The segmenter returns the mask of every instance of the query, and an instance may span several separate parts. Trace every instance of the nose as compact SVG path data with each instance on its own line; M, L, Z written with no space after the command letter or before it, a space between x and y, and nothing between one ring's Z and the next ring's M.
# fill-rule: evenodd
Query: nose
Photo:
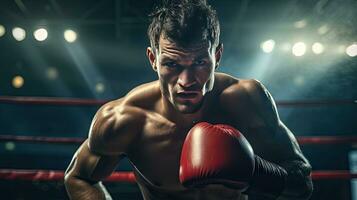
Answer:
M188 88L195 85L196 83L195 77L193 71L188 69L184 69L180 74L178 80L178 84L183 88Z

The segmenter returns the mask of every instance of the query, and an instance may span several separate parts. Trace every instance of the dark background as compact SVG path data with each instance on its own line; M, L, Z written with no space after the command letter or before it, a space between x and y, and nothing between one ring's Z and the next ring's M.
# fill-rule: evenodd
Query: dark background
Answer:
M0 96L34 96L83 98L109 100L118 98L124 95L132 88L142 83L155 80L157 75L151 70L145 54L149 42L146 35L149 12L161 1L99 0L5 0L0 2L0 23L7 30L0 40ZM225 72L241 78L254 78L260 80L269 90L276 100L331 100L340 99L354 101L357 97L357 57L350 57L343 52L347 46L357 41L357 0L277 0L273 1L255 0L211 0L210 2L217 10L221 24L221 41L224 45L223 60L218 71ZM0 134L58 137L86 137L91 120L99 106L75 106L21 105L1 103L0 108ZM299 106L278 106L281 118L297 136L356 136L357 128L357 104L337 104L339 105ZM23 169L48 169L65 170L78 145L61 145L0 142L0 168ZM62 182L19 181L2 181L0 183L0 199L66 199ZM356 147L345 145L305 145L301 147L315 170L346 170L350 169L348 156ZM349 180L325 180L315 182L315 189L312 199L351 199L351 185ZM136 185L121 183L110 183L108 188L116 199L141 199ZM282 48L302 40L307 46L306 55L299 57L293 56L290 51ZM11 29L17 26L22 27L27 33L25 40L18 42L11 36ZM48 29L48 39L42 42L36 41L33 36L33 31L40 27ZM65 29L75 30L79 36L75 43L67 43L62 36ZM264 53L260 47L260 43L269 39L275 40L275 50L270 53ZM311 45L315 42L321 42L325 47L323 54L315 55L311 50ZM25 81L22 88L14 88L11 83L15 75L21 75ZM118 170L131 170L129 163L125 159ZM95 88L102 87L99 91Z

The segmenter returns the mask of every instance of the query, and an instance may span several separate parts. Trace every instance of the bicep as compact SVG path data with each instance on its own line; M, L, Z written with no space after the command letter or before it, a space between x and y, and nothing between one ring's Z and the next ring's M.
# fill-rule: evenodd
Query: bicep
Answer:
M288 128L280 119L274 99L270 93L261 83L257 81L253 81L249 95L253 103L256 110L256 116L261 123L257 126L252 126L256 135L260 138L258 142L260 147L259 149L264 152L265 156L277 163L283 163L292 161L296 162L297 161L308 164L308 162L301 151L297 141L294 135Z
M94 152L105 155L117 155L128 154L128 152L135 142L140 132L145 119L142 113L136 108L128 106L113 106L109 104L104 106L98 111L93 120L89 132L89 136L88 145L90 149Z
M294 136L290 130L280 121L275 131L275 133L271 134L268 132L261 132L262 138L253 145L251 146L258 146L259 151L254 152L258 155L267 160L277 164L282 167L287 171L288 175L286 178L285 188L282 194L283 197L289 197L285 199L289 199L292 197L300 197L298 199L304 199L310 196L312 191L311 170L311 166L301 151L299 146Z
M115 169L122 156L118 155L102 155L94 152L89 148L87 139L80 147L74 155L70 164L66 172L66 177L73 177L85 180L85 181L94 183L99 181L105 178L111 174Z
M253 148L255 153L263 158L278 164L294 161L304 162L302 163L309 163L304 156L297 142L295 137L291 131L285 126L283 122L279 121L275 128L267 127L263 126L259 127L249 128L247 132L247 139L251 144Z
M248 134L252 142L252 146L256 154L269 161L276 163L285 169L288 173L288 175L284 192L284 196L306 197L310 195L312 190L312 184L310 175L311 173L311 167L308 161L304 156L294 135L280 119L276 107L274 100L268 91L263 85L256 81L253 81L248 90L248 93L250 97L251 106L256 110L252 114L258 123L254 123L250 124L249 129L250 130Z
M276 158L275 158L278 163L283 164L290 161L306 163L306 165L310 165L309 164L307 160L304 156L297 141L295 136L285 124L279 120L277 127L275 131L273 139L271 142L273 146L275 154L276 154Z

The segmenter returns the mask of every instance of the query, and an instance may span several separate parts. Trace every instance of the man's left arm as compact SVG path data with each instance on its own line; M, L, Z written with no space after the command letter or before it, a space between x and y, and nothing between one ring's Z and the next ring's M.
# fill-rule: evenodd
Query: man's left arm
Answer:
M285 152L285 158L283 157L276 161L278 165L282 166L286 170L288 174L286 181L285 186L280 199L308 199L311 195L313 190L313 186L311 178L311 165L303 155L298 145L294 136L288 128L280 121L276 134L280 136L281 146L288 146L279 150L284 151L282 150L287 149L291 152ZM276 141L279 142L279 137ZM284 137L288 137L285 140Z
M256 159L256 165L263 165L263 169L268 171L263 173L263 177L257 177L256 181L257 185L264 186L264 185L275 184L269 180L269 170L272 170L272 179L274 179L275 173L282 173L278 171L280 167L286 171L284 187L278 198L281 199L308 199L311 195L313 188L311 177L311 167L308 161L304 156L293 133L288 129L280 119L273 99L265 87L259 82L255 80L250 80L243 84L245 92L254 109L253 115L256 120L252 120L252 124L248 129L247 135L251 134L257 138L252 138L253 142L251 143L258 157ZM250 193L254 196L254 183ZM257 191L259 194L259 189Z

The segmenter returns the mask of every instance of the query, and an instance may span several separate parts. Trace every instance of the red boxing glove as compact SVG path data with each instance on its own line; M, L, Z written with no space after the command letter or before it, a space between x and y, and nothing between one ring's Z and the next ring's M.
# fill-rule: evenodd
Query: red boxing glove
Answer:
M189 132L185 140L182 150L180 164L179 178L181 183L185 186L197 186L209 184L222 184L229 187L243 191L248 187L254 171L254 154L252 148L249 143L241 133L233 127L226 125L214 125L204 122L202 122L195 125Z

